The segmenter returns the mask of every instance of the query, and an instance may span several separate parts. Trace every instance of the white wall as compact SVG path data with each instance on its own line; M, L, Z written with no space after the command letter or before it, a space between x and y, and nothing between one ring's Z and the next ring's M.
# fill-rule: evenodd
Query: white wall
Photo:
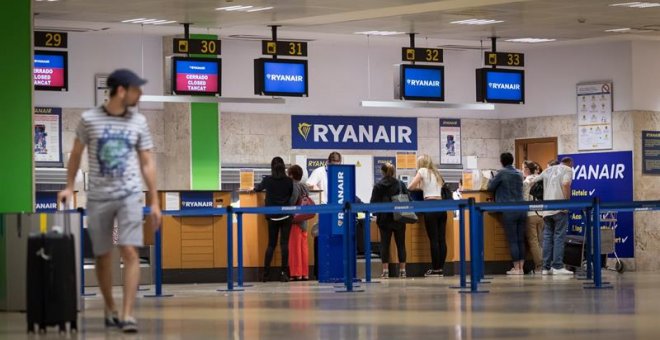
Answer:
M68 92L34 91L34 106L49 106L69 108L89 108L94 106L95 99L94 78L95 74L107 74L118 68L129 68L149 81L143 88L145 94L162 94L163 71L162 38L158 36L127 34L113 34L106 32L90 32L86 33L68 33L68 78L69 88ZM153 108L153 104L147 107Z
M633 42L632 57L632 66L633 82L632 86L633 96L633 109L639 110L660 111L660 62L658 62L658 55L660 55L660 42L640 41L638 42Z

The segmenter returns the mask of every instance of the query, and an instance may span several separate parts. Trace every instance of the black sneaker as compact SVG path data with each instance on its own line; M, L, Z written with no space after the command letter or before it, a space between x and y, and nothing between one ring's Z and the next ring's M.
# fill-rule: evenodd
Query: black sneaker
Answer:
M105 327L108 328L121 328L121 325L117 311L109 312L106 311L105 316Z
M443 271L441 270L434 270L430 269L423 275L426 277L443 277Z
M401 278L405 278L407 277L406 272L405 270L401 270L399 274L400 279Z
M285 272L282 272L280 277L280 281L283 282L289 282L290 280L288 276Z
M124 320L121 324L121 328L123 333L138 333L137 322L134 317L129 317L124 319Z

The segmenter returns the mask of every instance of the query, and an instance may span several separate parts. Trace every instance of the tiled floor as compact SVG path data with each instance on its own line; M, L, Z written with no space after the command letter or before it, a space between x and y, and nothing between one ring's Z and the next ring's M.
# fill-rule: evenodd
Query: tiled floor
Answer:
M99 297L85 297L85 309L81 316L82 331L76 336L92 339L119 338L214 339L439 339L615 339L619 340L642 339L660 339L660 273L617 273L605 272L605 279L613 284L613 290L585 290L582 282L572 277L527 276L521 277L494 276L492 283L483 286L490 293L474 295L462 294L448 287L459 282L457 277L428 279L423 278L391 279L371 284L361 284L361 293L336 293L333 285L320 285L315 282L256 284L242 292L225 293L215 291L222 285L169 285L164 287L165 293L173 293L174 297L156 299L139 297L137 311L141 332L136 336L125 337L116 330L106 331L102 325L102 305ZM25 315L16 313L0 313L0 339L27 339L25 332Z

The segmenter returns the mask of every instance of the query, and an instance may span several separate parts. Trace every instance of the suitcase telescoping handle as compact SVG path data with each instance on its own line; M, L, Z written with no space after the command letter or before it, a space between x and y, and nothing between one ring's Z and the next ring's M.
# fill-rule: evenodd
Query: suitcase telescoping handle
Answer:
M62 224L64 228L64 234L70 235L71 233L71 225L70 212L65 211L64 205L60 205L56 214L57 215L59 215L62 220Z

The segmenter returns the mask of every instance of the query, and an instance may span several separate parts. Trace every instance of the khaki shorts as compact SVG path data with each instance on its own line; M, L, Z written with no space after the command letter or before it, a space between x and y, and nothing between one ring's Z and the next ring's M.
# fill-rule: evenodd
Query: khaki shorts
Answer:
M102 201L87 201L87 227L92 243L94 255L98 257L106 254L112 250L113 244L113 230L115 218L117 222L119 235L117 243L121 246L132 246L139 247L143 246L143 205L141 193L136 193L122 199Z

